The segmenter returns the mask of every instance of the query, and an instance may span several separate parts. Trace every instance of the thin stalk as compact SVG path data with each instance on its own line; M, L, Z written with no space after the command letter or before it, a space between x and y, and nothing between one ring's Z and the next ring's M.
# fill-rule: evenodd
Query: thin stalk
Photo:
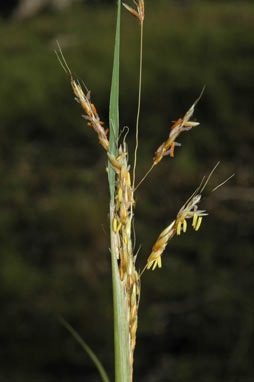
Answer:
M136 191L143 182L147 177L153 169L155 165L155 163L152 164L152 165L142 178L135 187L134 191Z
M117 248L116 235L113 229L113 224L115 209L115 172L109 160L108 165L108 174L110 193L110 228L111 250L112 274L113 301L114 321L114 346L115 368L115 382L131 382L130 362L129 329L127 314L127 298L119 273L117 255ZM119 73L120 51L120 27L121 1L118 0L117 7L117 19L115 43L112 79L110 99L109 118L110 127L109 150L114 156L117 156L117 146L119 131Z
M136 142L134 155L133 174L133 190L135 187L135 177L136 173L137 155L138 148L139 142L139 129L140 111L141 101L142 81L142 76L143 56L143 20L140 24L140 55L139 74L139 79L138 98L137 116L136 121Z

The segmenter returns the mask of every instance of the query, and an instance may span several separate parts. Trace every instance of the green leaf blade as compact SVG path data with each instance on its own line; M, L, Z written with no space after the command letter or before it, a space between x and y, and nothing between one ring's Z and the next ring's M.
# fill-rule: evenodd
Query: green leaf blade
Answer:
M110 380L102 364L96 355L93 351L86 343L79 334L63 317L59 316L57 317L59 321L70 333L81 346L85 351L93 362L97 369L101 377L103 382L110 382Z

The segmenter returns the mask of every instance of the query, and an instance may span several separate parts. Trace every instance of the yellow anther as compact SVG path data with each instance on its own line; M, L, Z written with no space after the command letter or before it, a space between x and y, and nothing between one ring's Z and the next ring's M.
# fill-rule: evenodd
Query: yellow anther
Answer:
M120 221L119 222L116 229L116 233L118 233L120 231L122 224Z
M198 216L196 212L195 214L194 212L192 225L194 228L194 230L197 223Z
M153 270L158 266L160 269L162 265L161 261L161 257L159 256L155 261L154 259L154 263L152 269Z
M115 217L113 220L113 230L116 234L117 232L117 220Z
M123 193L121 188L119 188L118 191L118 198L119 202L121 202Z
M187 229L187 223L186 219L184 219L183 224L183 232L185 233Z
M194 228L197 232L200 227L202 221L202 217L200 216L199 216L196 224Z
M181 234L182 222L180 221L177 225L177 235L180 235Z
M130 187L131 185L131 179L129 171L127 174L127 186Z

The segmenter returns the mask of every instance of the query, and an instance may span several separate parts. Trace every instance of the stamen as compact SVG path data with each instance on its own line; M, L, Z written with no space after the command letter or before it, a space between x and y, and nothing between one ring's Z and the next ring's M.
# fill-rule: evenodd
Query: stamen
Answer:
M158 264L156 263L158 263L158 259L157 259L153 261L155 262L154 263L152 269L153 270L154 270Z
M118 193L118 198L119 202L121 202L123 193L122 194L122 190L123 189L119 188Z
M179 236L181 233L182 222L180 221L177 225L177 235Z
M116 234L117 230L117 220L115 217L113 220L113 230Z
M202 217L200 216L199 216L196 224L194 228L197 232L200 227L202 221Z
M187 229L187 223L186 219L184 219L183 224L183 232L185 233Z
M130 174L128 171L127 176L127 182L126 183L129 188L131 185L131 181Z
M194 228L195 229L197 223L198 215L199 214L195 213L194 212L192 225Z

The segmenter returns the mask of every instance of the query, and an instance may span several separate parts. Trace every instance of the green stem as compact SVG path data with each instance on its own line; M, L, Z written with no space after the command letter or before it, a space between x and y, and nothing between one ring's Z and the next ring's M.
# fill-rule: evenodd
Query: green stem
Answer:
M116 257L116 253L114 245L114 233L111 228L111 249L112 271L113 300L114 316L114 345L115 367L115 382L131 382L130 356L129 335L129 326L127 318L127 302L126 294L119 276L118 263ZM112 209L111 207L110 216L110 223L112 228L112 222L113 218L112 213Z
M113 222L115 210L115 174L110 162L108 162L108 173L110 193L110 227L111 249L112 275L113 299L114 321L114 345L115 367L115 382L131 382L129 331L127 311L127 299L124 287L120 279L119 273L117 256L118 252L116 237L113 227ZM114 55L114 56L111 91L110 98L110 108L109 112L110 126L110 141L109 150L113 155L117 156L117 146L119 131L119 73L120 51L120 25L121 1L118 0L116 33Z

